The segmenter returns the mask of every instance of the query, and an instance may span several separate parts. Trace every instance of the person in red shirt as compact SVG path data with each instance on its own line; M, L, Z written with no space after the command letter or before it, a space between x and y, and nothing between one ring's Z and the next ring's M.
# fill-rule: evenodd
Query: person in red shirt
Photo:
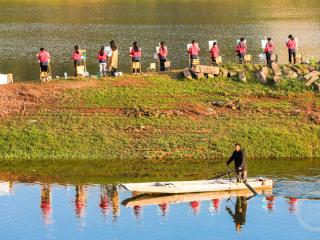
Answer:
M50 56L49 52L47 52L44 48L40 48L40 52L38 53L36 57L38 58L40 65L41 72L43 72L47 73L48 71L48 67L50 60Z
M137 42L135 42L134 41L133 46L130 51L130 55L132 60L132 63L136 62L140 62L141 60L142 52L141 47L140 49ZM140 69L133 69L133 73L135 74L140 73Z
M217 44L217 42L213 42L213 44L210 51L211 55L212 63L213 65L217 64L217 59L219 55L219 48Z
M160 64L160 71L163 72L165 71L165 63L167 60L168 53L168 49L166 45L165 46L165 42L162 41L160 44L159 53L158 53Z
M239 58L239 63L242 64L244 60L244 58L247 52L247 46L246 42L244 38L240 38L240 42L236 45L235 49L237 54Z
M286 43L286 47L288 48L289 61L290 65L292 62L292 58L295 65L296 63L296 53L297 43L293 36L289 34L288 39Z
M267 64L270 68L271 66L272 61L271 58L275 47L274 45L271 38L269 37L268 36L267 41L264 51L264 52L266 56Z
M74 74L76 78L78 74L77 71L77 66L80 66L82 58L82 55L80 51L79 50L79 46L75 46L74 49L75 49L72 55L72 57L71 57L74 62Z
M107 57L108 57L106 52L105 51L105 47L103 46L101 46L101 48L97 56L99 64L99 68L100 76L102 76L106 77L107 73L106 64L107 66Z
M192 45L189 47L188 52L190 58L191 66L192 68L194 60L199 58L199 55L200 49L197 42L194 39L192 42Z

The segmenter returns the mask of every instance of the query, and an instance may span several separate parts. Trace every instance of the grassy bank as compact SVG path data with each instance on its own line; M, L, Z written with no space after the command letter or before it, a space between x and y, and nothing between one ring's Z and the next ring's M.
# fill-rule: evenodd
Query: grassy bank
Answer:
M165 75L151 75L149 76L124 76L120 78L109 78L98 80L85 80L81 82L53 82L45 85L35 84L16 84L1 89L8 94L7 111L1 118L0 127L0 156L7 159L168 159L191 158L195 159L212 158L227 158L235 142L240 142L246 149L248 158L269 158L282 157L287 158L320 157L320 114L319 110L320 98L311 88L306 88L301 80L284 79L277 86L261 84L251 78L247 83L221 78L197 80L186 80ZM21 104L18 110L16 104Z

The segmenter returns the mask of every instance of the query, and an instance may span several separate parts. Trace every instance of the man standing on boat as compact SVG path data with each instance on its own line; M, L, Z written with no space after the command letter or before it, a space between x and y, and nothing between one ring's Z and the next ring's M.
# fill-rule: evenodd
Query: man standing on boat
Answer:
M234 161L235 171L237 178L237 182L241 182L241 180L246 181L247 179L247 167L245 158L245 154L244 150L241 149L241 145L238 143L236 144L235 145L235 149L228 161L225 163L228 165L233 161Z

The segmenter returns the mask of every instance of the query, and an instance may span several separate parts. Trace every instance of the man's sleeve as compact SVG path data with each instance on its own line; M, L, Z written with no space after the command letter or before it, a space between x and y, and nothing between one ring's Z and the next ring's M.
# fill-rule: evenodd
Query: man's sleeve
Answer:
M246 164L246 154L244 150L242 153L242 157L241 168L244 168Z
M233 160L234 153L233 153L226 163L228 166Z

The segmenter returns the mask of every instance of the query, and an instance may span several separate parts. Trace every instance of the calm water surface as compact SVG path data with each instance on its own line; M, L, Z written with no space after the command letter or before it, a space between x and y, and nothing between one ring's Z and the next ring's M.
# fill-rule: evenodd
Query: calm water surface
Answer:
M218 195L213 193L158 197L143 199L136 198L127 200L137 195L118 186L110 184L89 184L76 179L68 184L55 183L51 178L45 181L29 183L10 180L10 176L0 173L0 239L173 239L310 239L319 239L320 233L320 165L318 160L302 160L277 162L271 161L257 162L250 164L250 175L261 176L262 171L267 176L273 176L275 185L272 191L265 191L259 195L248 199L250 193L246 192L236 195L228 193ZM125 177L127 170L121 171L119 167L119 173L122 182L139 181L139 171L136 178L132 176ZM21 179L31 174L16 173L12 170L12 179ZM166 175L162 180L172 178ZM257 171L257 165L263 166ZM186 174L184 169L181 174ZM124 200L125 205L121 204Z
M120 70L129 71L129 60L128 51L133 41L138 41L143 50L143 57L142 62L145 68L153 60L154 49L162 39L167 42L173 67L180 68L187 66L186 44L193 39L197 40L203 50L207 49L208 40L217 39L221 49L221 55L226 62L235 60L233 48L236 40L243 36L247 38L250 53L256 58L261 51L260 41L266 35L270 35L277 46L276 52L280 57L280 62L286 62L286 50L283 43L290 32L299 39L301 52L308 58L312 56L320 56L320 0L269 0L267 4L257 0L199 0L195 1L183 0L141 0L137 1L121 0L95 0L61 1L53 0L44 2L37 0L32 1L12 0L0 0L0 72L6 73L10 72L14 74L15 79L22 80L38 79L38 66L34 56L42 45L52 53L52 62L53 74L62 76L64 72L72 73L72 65L70 57L74 45L78 44L83 48L88 50L88 69L91 74L96 74L98 67L96 61L96 55L101 45L106 45L112 38L118 43L120 52ZM203 64L209 62L208 52L202 51L201 56Z

